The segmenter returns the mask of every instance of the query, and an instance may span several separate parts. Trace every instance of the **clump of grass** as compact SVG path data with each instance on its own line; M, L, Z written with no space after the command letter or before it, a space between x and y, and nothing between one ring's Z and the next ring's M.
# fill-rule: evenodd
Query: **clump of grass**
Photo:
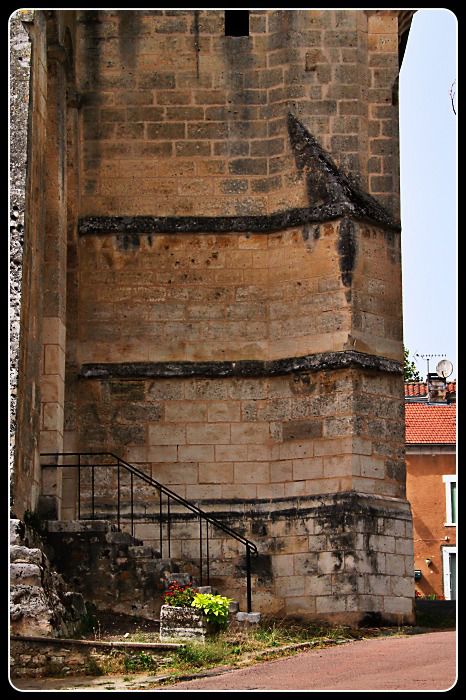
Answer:
M104 674L105 672L102 668L97 662L94 658L90 657L88 660L84 671L85 675L95 676L99 676Z
M178 666L184 668L194 668L198 669L227 662L230 652L228 645L223 639L218 639L202 643L189 643L176 650L176 661L178 661Z
M205 643L191 642L176 651L167 670L174 678L180 675L193 672L219 665L237 665L241 663L254 662L255 658L265 658L262 654L268 650L278 650L282 647L309 641L317 646L324 646L330 643L340 643L354 638L354 632L350 628L340 627L328 627L295 623L285 620L264 620L257 626L246 629L230 629L220 633L213 639L207 639Z
M126 655L124 659L124 666L126 671L133 673L145 671L151 671L156 670L157 664L153 656L143 651L138 652L140 653Z

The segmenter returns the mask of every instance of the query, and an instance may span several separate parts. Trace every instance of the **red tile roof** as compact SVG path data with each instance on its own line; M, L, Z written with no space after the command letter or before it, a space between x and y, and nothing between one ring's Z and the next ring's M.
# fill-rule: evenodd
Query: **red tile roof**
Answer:
M439 404L405 403L405 412L406 444L456 444L456 404Z
M427 397L428 393L427 386L427 382L405 382L405 397ZM456 381L452 382L447 382L447 396L452 393L456 393Z

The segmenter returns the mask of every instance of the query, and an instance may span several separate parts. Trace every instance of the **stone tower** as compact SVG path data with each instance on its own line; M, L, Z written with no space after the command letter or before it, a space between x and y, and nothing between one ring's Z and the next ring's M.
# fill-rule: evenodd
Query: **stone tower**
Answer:
M245 533L260 549L254 564L254 608L269 613L347 621L412 619L413 580L411 514L405 496L402 321L399 208L397 76L412 12L391 10L241 11L195 10L39 11L25 17L32 46L28 175L26 197L14 499L15 514L20 518L25 509L50 508L62 519L76 516L76 479L71 470L40 470L39 452L111 451ZM226 593L242 599L241 557L219 536L212 540L212 574ZM137 535L151 541L158 505L156 495L141 490L137 498ZM172 557L194 559L194 537L181 527ZM109 507L113 485L110 478L98 490L100 508Z

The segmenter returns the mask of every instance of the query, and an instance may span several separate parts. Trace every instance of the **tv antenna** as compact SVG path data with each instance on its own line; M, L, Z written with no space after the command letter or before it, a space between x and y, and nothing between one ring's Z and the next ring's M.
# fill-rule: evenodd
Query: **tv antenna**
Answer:
M416 353L415 352L414 357L419 357L426 360L427 362L427 376L429 373L429 360L435 357L445 357L445 354L422 354ZM441 363L440 361L437 366L438 367ZM453 370L453 366L451 370L452 372Z

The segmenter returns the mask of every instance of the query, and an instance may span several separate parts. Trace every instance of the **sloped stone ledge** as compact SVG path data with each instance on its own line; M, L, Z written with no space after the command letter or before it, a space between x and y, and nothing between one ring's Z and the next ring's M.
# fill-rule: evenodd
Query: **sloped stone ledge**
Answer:
M399 374L404 370L401 362L391 359L354 351L341 351L312 354L300 357L274 360L249 360L206 362L134 362L112 363L86 363L82 365L79 373L79 377L100 379L117 378L158 378L181 377L263 377L287 374L300 371L313 372L351 368L356 367L364 369Z

